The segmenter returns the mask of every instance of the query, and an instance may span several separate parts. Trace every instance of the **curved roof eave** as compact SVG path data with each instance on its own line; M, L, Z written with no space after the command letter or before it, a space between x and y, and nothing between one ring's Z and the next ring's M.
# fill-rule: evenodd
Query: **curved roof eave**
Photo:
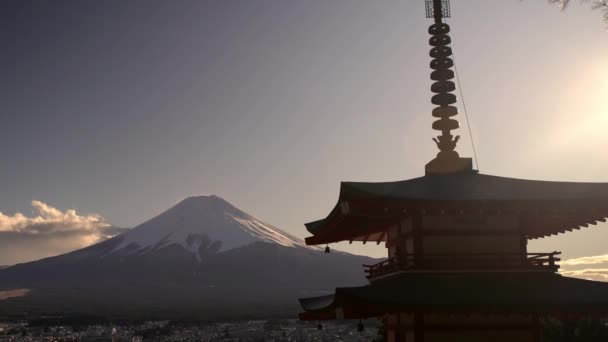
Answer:
M474 173L459 173L447 175L429 175L402 181L373 183L363 182L341 182L338 202L326 218L308 223L305 228L314 236L309 241L322 240L316 235L321 235L339 217L345 215L348 210L348 203L358 201L403 202L424 204L429 203L441 203L445 205L475 203L491 204L495 206L518 203L524 208L534 204L559 204L560 209L575 205L586 206L596 206L602 209L603 214L593 216L585 221L599 221L608 217L608 183L587 183L544 181L510 178ZM547 233L549 235L577 228L573 226L566 226ZM580 225L586 224L584 219Z
M598 313L602 315L608 314L608 283L567 277L551 273L523 272L516 273L486 272L482 273L413 273L392 277L364 286L348 288L337 288L335 295L303 299L299 302L310 320L318 317L335 318L335 311L339 308L343 310L346 318L354 318L358 314L370 317L370 312L379 314L383 312L398 311L404 312L420 310L442 312L492 312L496 313L525 312L542 312L552 314L572 313L577 314Z

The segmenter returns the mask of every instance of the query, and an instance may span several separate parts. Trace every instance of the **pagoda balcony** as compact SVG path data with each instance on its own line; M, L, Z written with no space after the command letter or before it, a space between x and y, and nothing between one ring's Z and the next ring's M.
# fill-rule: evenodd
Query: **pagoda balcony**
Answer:
M559 256L562 252L553 252L549 253L528 253L523 255L518 253L505 253L499 254L495 253L463 254L427 254L421 255L407 254L400 258L390 258L374 265L363 265L367 278L371 280L402 271L503 271L528 271L557 272L560 266L556 264L560 260Z

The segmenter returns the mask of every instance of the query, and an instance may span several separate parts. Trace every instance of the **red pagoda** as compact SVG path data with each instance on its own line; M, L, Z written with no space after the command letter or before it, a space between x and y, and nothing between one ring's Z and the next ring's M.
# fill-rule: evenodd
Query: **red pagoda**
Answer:
M326 218L305 225L312 235L305 240L308 245L323 245L342 241L385 242L389 258L375 265L364 265L369 284L361 287L337 288L334 295L300 299L304 312L299 315L302 320L362 319L377 317L383 320L387 342L439 342L450 341L541 342L540 320L549 316L565 321L593 315L603 316L608 314L608 283L570 278L558 274L559 252L530 253L527 247L528 241L570 231L605 221L608 216L608 183L583 183L539 181L508 178L481 174L473 169L471 158L461 158L455 150L458 139L450 131L458 128L455 88L449 27L442 19L449 16L449 3L445 0L426 0L427 16L436 21L429 27L431 52L432 103L437 106L431 113L437 119L432 127L442 133L434 139L440 151L435 159L427 164L425 176L403 181L376 183L345 182L341 184L338 202Z

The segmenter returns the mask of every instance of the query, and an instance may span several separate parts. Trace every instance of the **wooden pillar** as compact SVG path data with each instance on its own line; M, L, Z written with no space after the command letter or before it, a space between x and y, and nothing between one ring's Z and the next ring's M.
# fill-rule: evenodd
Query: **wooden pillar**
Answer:
M423 256L423 245L422 216L420 212L416 212L412 217L412 234L414 250L414 267L418 268L422 268Z
M396 342L405 342L406 336L405 338L404 332L404 328L402 325L401 318L401 314L399 311L397 314L397 321L396 338Z
M520 239L521 266L527 266L528 261L527 258L527 245L528 243L525 231L524 232L523 220L521 216L520 215L518 222L518 227Z
M572 334L572 327L571 320L570 322L567 318L563 320L562 319L563 333L564 338L563 341L566 342L571 342L573 341Z
M415 313L414 316L414 342L424 342L424 314L422 313Z
M533 341L536 342L541 342L541 328L540 319L538 314L533 314L533 327L532 325Z

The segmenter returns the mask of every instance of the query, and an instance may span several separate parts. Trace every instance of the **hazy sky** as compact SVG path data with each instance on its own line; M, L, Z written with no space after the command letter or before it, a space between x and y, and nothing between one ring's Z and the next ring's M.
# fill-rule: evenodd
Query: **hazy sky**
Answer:
M62 210L73 209L85 216L94 212L118 227L133 227L190 195L215 193L256 217L305 238L303 223L324 217L336 203L340 181L388 181L423 176L424 166L437 153L432 138L427 26L423 0L224 0L2 1L0 13L2 25L1 83L0 142L0 211L8 216L18 212L31 215L30 202L37 199ZM513 177L573 181L608 181L608 133L608 33L599 13L574 3L564 14L543 0L452 0L453 47L476 140L481 173ZM607 253L608 225L533 245L534 251L561 249L572 257ZM460 154L471 156L470 142L462 115ZM349 250L379 256L383 249L358 245Z

